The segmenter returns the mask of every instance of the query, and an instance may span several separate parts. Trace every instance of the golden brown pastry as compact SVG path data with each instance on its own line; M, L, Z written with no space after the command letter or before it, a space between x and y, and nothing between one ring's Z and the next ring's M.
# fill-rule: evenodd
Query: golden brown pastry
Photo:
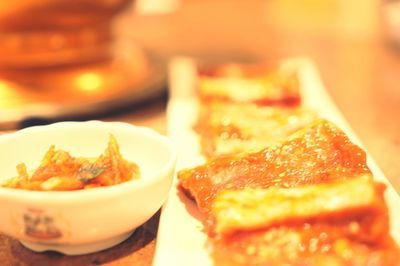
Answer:
M260 67L260 70L249 74L245 66L236 66L234 73L232 75L232 70L228 70L216 72L212 75L200 74L198 81L198 90L200 99L207 102L216 100L221 101L248 103L255 103L261 105L273 105L294 106L300 104L300 84L297 71L293 69L276 68L267 70Z
M320 119L292 135L286 140L257 152L236 154L217 157L204 164L193 168L181 170L178 174L179 183L182 189L195 200L201 212L209 214L213 200L218 192L229 189L238 190L248 187L255 188L281 187L288 188L311 184L327 183L338 180L343 180L371 173L366 163L366 155L364 151L350 141L343 131L327 120Z
M220 102L214 102L201 105L199 117L195 129L200 134L202 152L205 156L210 157L221 155L247 151L257 151L277 141L285 138L294 132L310 123L316 118L316 114L309 110L297 107L289 108L265 106L260 106L253 104L247 104Z
M394 265L398 265L400 256L399 250L389 234L389 225L387 209L383 197L384 185L375 183L371 175L368 174L342 181L323 184L309 185L291 188L246 189L242 190L222 191L215 200L212 211L216 220L216 227L217 235L210 240L213 245L213 257L216 265Z

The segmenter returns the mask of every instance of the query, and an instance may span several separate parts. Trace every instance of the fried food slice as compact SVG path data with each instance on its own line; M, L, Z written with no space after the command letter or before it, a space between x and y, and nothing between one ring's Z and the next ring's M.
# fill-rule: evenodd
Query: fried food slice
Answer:
M200 99L207 102L216 100L221 101L255 103L261 105L275 105L294 106L300 104L300 84L297 71L293 69L275 68L274 70L262 71L254 75L247 75L243 72L238 75L200 75L198 81L198 88Z
M248 188L241 190L226 190L218 194L212 206L212 212L216 222L216 232L219 234L230 234L239 230L248 230L260 228L267 228L276 225L301 222L305 220L314 219L329 219L329 217L344 216L351 216L376 211L382 206L381 201L376 193L373 179L371 175L366 174L361 176L338 182L303 186L288 189L272 187L267 189L259 188Z
M388 212L383 198L384 184L374 183L370 175L364 175L359 177L339 182L286 189L264 189L222 192L217 198L214 206L220 214L216 214L218 231L222 233L211 239L213 247L213 257L216 265L399 265L400 251L389 234ZM229 207L225 204L230 201ZM254 191L257 195L251 195Z
M201 143L202 153L208 157L247 151L257 151L277 141L285 138L291 134L315 120L316 114L312 111L301 108L288 108L264 106L258 106L254 104L244 104L221 102L214 102L201 105L199 118L195 127L201 138Z
M320 119L312 123L283 142L266 148L258 152L229 155L215 158L200 166L183 170L178 173L178 178L182 189L195 200L201 212L208 214L217 192L228 189L233 190L239 190L247 187L254 188L282 187L287 188L310 184L328 183L337 180L343 180L371 173L366 163L366 156L364 151L350 141L348 137L334 124L324 119Z
M365 243L356 239L338 234L339 229L344 229L358 226L366 222L364 217L358 217L362 220L352 219L334 223L321 222L315 223L305 223L301 225L293 226L280 226L267 229L234 233L228 237L212 239L212 256L214 261L214 265L223 266L256 266L260 265L279 266L283 265L314 266L341 266L380 265L391 266L400 265L399 260L399 250L395 243L387 235L383 235L381 240L373 244Z

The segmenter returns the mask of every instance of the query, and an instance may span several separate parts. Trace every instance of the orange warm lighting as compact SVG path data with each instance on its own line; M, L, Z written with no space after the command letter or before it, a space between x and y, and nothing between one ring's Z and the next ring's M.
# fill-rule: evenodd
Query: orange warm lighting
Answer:
M11 97L15 95L15 86L14 86L8 82L4 81L5 80L0 80L0 99L5 99L3 98Z
M6 108L13 107L17 106L20 102L21 100L18 94L18 89L16 86L9 82L0 79L0 108Z
M77 77L77 82L78 88L84 91L90 92L99 90L102 86L104 82L103 83L103 78L99 75L95 73L86 73L82 74Z

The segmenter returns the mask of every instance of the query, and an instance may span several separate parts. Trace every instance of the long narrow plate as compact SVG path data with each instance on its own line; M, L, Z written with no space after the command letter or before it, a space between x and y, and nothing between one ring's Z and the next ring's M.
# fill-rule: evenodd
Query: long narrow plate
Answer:
M156 251L153 266L170 265L179 266L194 265L205 266L212 265L207 246L207 235L202 231L201 216L194 203L181 194L177 187L176 177L167 202L164 206L161 215L156 247ZM206 160L200 155L199 138L193 130L193 126L197 118L198 104L195 94L197 72L195 62L188 58L176 58L170 64L170 88L171 96L168 106L168 133L179 149L179 156L177 170L197 165ZM347 133L351 140L361 146L360 142L327 93L320 79L316 66L310 59L304 58L288 59L282 63L285 67L296 68L300 72L301 94L304 106L314 109L320 116L331 120ZM367 153L368 159L368 164L374 175L375 179L387 184L388 188L385 193L385 198L388 205L391 219L391 234L400 245L400 198L371 157Z

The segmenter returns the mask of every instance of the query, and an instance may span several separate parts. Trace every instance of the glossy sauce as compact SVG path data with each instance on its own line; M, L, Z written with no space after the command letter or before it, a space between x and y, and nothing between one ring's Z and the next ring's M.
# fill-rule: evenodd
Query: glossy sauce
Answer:
M258 187L267 188L273 186L290 188L302 185L323 183L350 178L370 172L366 164L366 156L364 151L350 141L346 135L333 124L325 120L318 120L298 133L290 139L282 143L255 153L241 154L222 156L211 160L205 164L197 167L180 171L178 175L181 187L194 198L200 210L207 214L216 195L220 191L226 189L241 189L245 187Z
M315 265L333 265L337 266L352 265L398 265L398 257L399 251L386 232L382 230L381 235L375 234L374 242L364 242L361 235L352 234L353 228L360 228L360 231L373 224L374 220L367 221L351 219L345 221L306 223L296 226L283 226L243 233L239 232L230 237L216 239L212 239L214 248L213 251L213 257L216 265Z

